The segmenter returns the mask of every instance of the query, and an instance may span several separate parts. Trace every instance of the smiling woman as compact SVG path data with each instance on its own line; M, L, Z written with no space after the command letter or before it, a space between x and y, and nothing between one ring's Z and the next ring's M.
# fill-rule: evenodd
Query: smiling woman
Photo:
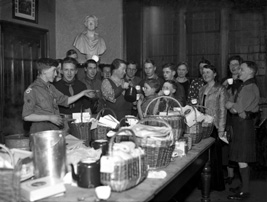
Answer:
M214 126L211 136L216 139L215 143L211 149L211 168L212 172L211 174L213 177L211 181L211 189L221 191L225 189L224 182L222 164L222 152L221 145L219 137L222 137L224 134L226 122L226 115L227 111L225 107L225 104L228 99L228 96L225 87L224 87L216 81L217 75L216 68L212 65L208 64L208 65L203 66L203 76L202 74L204 80L207 84L200 88L199 93L199 98L198 103L204 106L206 110L203 112L205 113L213 117L214 117Z
M123 79L126 72L126 62L120 59L117 59L113 60L112 65L114 69L110 78L106 79L103 80L101 87L101 91L106 102L107 107L111 109L115 112L118 119L119 120L121 120L126 115L130 115L131 113L132 103L126 101L124 97L125 89L129 88L129 83L124 81Z

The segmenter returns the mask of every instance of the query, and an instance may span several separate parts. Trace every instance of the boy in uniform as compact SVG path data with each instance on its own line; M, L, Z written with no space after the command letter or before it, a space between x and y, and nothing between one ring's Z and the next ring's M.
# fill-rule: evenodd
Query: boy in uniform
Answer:
M239 73L239 79L243 81L233 98L233 101L228 101L226 104L226 108L233 114L232 118L233 136L231 137L230 148L230 160L233 161L238 162L239 167L242 180L242 186L238 189L231 189L237 192L233 195L228 196L228 200L240 200L245 199L249 197L249 182L250 172L249 168L248 163L256 161L256 153L254 121L259 110L259 105L258 107L260 96L259 89L257 85L254 77L257 72L257 67L255 63L250 61L244 61L241 65L241 70Z
M59 91L51 84L54 80L57 74L56 68L58 64L56 60L48 58L42 58L37 61L37 68L39 74L37 78L26 90L24 94L24 102L22 116L25 121L31 121L32 123L30 133L34 133L47 130L58 130L61 125L62 127L63 121L60 115L58 105L67 106L71 104L83 96L91 97L93 96L90 92L90 90L85 90L73 96L69 97L63 94Z

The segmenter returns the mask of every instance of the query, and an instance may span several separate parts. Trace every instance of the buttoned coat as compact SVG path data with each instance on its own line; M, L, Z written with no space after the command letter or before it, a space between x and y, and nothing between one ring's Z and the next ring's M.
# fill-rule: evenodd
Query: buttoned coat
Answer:
M215 83L213 87L211 88L206 96L205 101L205 103L203 103L204 94L205 90L208 86L208 84L207 84L200 88L199 93L199 98L198 102L207 108L206 113L214 117L214 124L215 126L218 130L218 132L222 132L225 130L226 120L227 108L226 110L225 105L228 100L228 94L225 88L225 87L218 83Z

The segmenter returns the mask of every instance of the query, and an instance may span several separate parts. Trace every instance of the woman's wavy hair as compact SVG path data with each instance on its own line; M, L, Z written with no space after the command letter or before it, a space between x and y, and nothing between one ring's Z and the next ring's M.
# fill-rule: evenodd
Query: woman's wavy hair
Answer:
M215 79L214 77L215 82L218 82L218 74L217 70L214 65L208 64L206 65L205 66L204 64L203 69L210 69L210 70L214 72L212 73L216 73Z

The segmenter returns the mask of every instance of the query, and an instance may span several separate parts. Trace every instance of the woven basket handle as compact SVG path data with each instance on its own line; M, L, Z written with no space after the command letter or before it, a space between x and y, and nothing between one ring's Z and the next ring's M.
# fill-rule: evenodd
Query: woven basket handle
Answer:
M146 121L150 121L157 122L164 124L167 128L169 128L171 132L170 131L169 135L172 140L172 142L171 146L174 142L174 138L173 135L172 128L167 122L161 119L153 118L145 118L141 120L137 123L140 124L142 124L146 122Z
M134 142L137 149L138 146L135 134L136 133L132 132L134 131L128 128L123 128L121 129L115 133L115 135L111 138L109 146L109 153L112 157L113 153L111 152L113 152L113 148L115 137L119 135L118 134L125 131L129 131L133 137L134 138Z
M159 96L155 98L150 101L146 108L144 113L144 117L148 116L147 115L147 114L149 107L154 101L159 100L162 98L163 98L175 101L177 103L181 110L181 114L184 115L181 104L180 105L179 101L172 97L168 96ZM156 103L155 108L157 105Z
M98 113L96 117L97 120L99 120L99 118L103 115L105 111L107 111L111 112L112 116L117 119L117 117L115 113L112 109L108 108L104 108L102 109L98 112Z
M5 145L1 144L0 143L0 148L1 148L7 153L8 153L9 156L11 160L11 164L14 168L15 166L15 162L14 157L12 153L9 148L8 149Z

